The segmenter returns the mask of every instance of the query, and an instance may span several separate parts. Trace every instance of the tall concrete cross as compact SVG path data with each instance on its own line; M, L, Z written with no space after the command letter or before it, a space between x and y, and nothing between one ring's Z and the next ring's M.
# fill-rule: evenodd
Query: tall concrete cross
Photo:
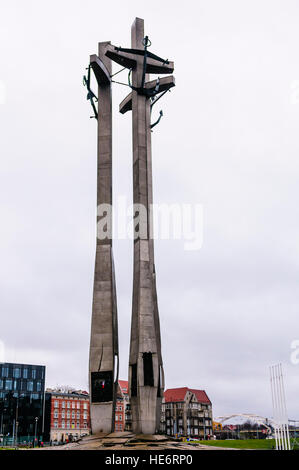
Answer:
M91 405L90 410L92 433L114 431L114 416L118 376L118 343L117 310L114 267L112 248L112 217L111 213L112 199L112 126L111 61L105 54L110 43L103 42L99 44L98 55L90 56L90 64L95 74L98 85L98 134L97 185L98 227L101 227L101 221L105 217L106 233L102 230L98 230L97 237L94 282L92 317L90 345L89 370L90 401Z
M132 429L134 433L153 434L159 430L161 404L164 387L164 375L161 348L160 326L157 300L155 266L154 261L153 226L151 206L153 201L152 188L151 124L151 114L152 98L174 86L174 80L173 76L149 81L149 74L163 74L172 73L174 67L173 63L162 59L147 50L149 43L148 38L144 34L144 21L137 17L132 26L131 35L132 49L125 49L109 45L106 49L106 56L124 67L132 70L132 91L123 101L119 107L122 114L132 109L133 135L133 200L137 207L142 206L145 210L145 217L140 207L139 216L139 231L135 233L134 248L134 263L133 298L129 366L129 389L132 414Z

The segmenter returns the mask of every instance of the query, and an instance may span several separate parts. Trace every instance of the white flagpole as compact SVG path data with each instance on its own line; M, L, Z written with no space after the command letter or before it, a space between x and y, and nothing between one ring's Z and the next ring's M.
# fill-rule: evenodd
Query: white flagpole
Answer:
M283 449L281 431L280 415L279 410L279 395L278 390L277 383L276 366L273 366L274 387L275 403L275 419L277 424L278 442L278 450L282 450Z
M280 373L280 369L279 364L276 366L277 370L278 384L279 389L280 403L280 407L281 425L283 441L283 449L286 450L287 450L286 430L285 425L285 418L283 402L282 389L282 377Z
M280 364L281 383L282 393L283 403L285 420L286 438L286 446L288 450L291 450L290 442L289 429L288 417L286 403L285 390L283 377L282 364Z
M273 386L273 373L271 365L269 368L270 370L270 381L271 389L272 403L273 411L274 427L275 443L275 447L277 451L278 449L278 442L277 429L277 425L275 419L275 404Z

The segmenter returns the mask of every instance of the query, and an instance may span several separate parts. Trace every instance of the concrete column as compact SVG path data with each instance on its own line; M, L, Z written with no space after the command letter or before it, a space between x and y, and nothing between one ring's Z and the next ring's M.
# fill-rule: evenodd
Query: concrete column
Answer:
M94 282L89 367L90 401L91 429L93 433L102 432L110 432L114 430L114 414L118 373L118 342L116 294L111 232L105 238L100 240L97 235ZM103 204L112 205L112 103L110 75L112 70L111 61L105 54L108 42L100 42L98 53L98 64L93 60L90 65L96 64L100 72L104 71L105 81L101 75L96 75L98 83L98 141L97 190L97 201L98 209ZM103 214L100 210L97 219L98 223L103 215L107 221L107 229L112 228L112 222L111 211Z
M134 433L153 434L159 430L161 405L164 383L161 350L160 330L157 300L152 233L151 205L152 201L152 173L150 103L150 99L133 89L132 94L133 150L133 196L134 204L141 204L146 208L147 220L143 221L142 235L137 237L134 242L134 272L133 295L129 371L130 395L132 414L132 428ZM132 26L132 49L144 49L143 41L144 35L144 23L142 19L136 18ZM141 87L143 68L143 55L136 55L136 66L132 72L132 87ZM146 75L146 82L150 77Z

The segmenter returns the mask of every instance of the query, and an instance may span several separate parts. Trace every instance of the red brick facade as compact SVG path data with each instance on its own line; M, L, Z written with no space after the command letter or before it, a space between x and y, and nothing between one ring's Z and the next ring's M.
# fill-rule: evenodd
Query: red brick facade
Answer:
M70 439L70 435L75 439L83 435L90 433L90 409L89 396L87 392L85 393L60 393L53 391L51 394L51 407L50 430L51 441L66 441Z
M128 381L120 380L118 382L118 390L116 403L115 414L115 432L121 432L125 430L125 410L129 399L128 394Z

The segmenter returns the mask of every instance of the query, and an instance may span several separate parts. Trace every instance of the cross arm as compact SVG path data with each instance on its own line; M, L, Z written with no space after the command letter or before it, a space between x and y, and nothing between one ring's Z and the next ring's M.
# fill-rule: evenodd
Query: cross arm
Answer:
M99 86L108 85L112 82L111 81L110 75L106 67L102 61L101 61L97 55L91 55L90 58L90 65L92 68L96 77L97 82Z
M119 48L112 45L107 46L106 54L108 57L120 65L127 68L132 69L136 67L138 55L144 55L144 51L140 49L140 53L137 54L133 49L129 52L125 52ZM150 54L147 59L146 73L159 74L163 74L172 73L174 69L174 63L169 61L162 62L158 57L152 54L151 58ZM126 51L130 51L130 49L126 49Z
M175 86L175 80L174 76L167 76L169 77L164 77L160 79L159 80L159 86L158 93L160 93L166 91ZM132 92L120 103L119 108L119 112L123 114L124 114L128 111L132 111ZM157 79L145 83L145 88L149 90L154 90L157 86Z

